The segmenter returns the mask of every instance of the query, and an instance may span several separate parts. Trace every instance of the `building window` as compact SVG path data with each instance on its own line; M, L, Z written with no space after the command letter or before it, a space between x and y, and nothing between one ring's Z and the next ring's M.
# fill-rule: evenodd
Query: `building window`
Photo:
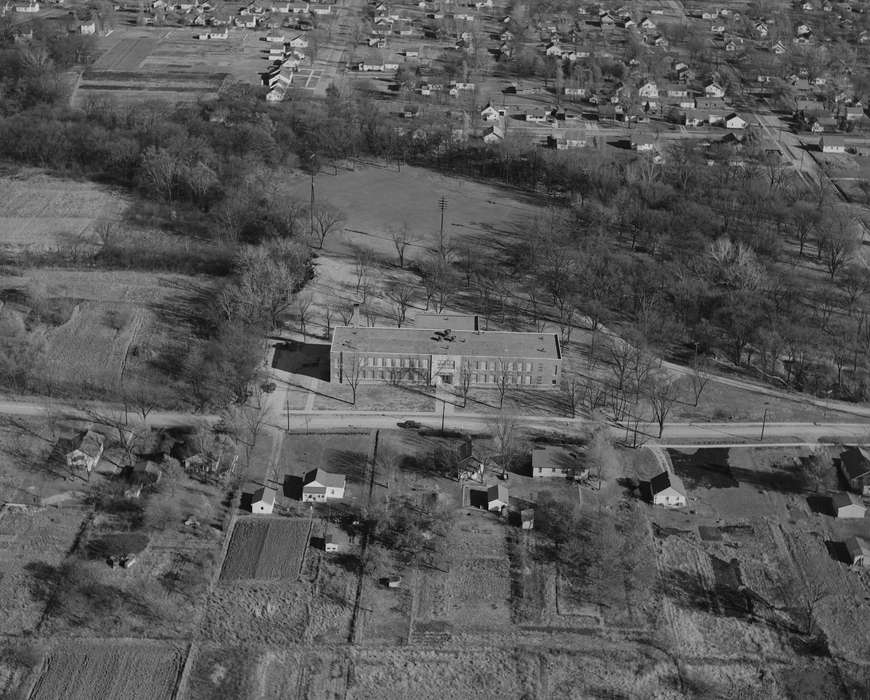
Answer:
M531 375L526 375L525 378L525 383L526 385L530 385L531 383Z
M536 383L538 384L542 384L542 376L537 376L536 379Z
M471 380L474 384L478 383L478 374L474 373L476 374L473 374Z
M383 380L385 377L384 372L383 370L379 370L378 375L379 375L379 379Z
M376 366L378 367L382 367L383 365L383 358L379 357L377 357L375 363Z
M539 363L538 366L538 372L543 372L543 363Z

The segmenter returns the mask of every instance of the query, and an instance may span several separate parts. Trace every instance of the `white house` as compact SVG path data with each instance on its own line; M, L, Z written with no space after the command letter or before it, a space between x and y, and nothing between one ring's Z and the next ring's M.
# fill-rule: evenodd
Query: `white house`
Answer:
M827 153L846 153L846 142L844 137L836 134L829 134L819 138L819 147L822 152Z
M572 476L579 467L579 455L567 447L536 445L532 451L532 477L556 477L567 478Z
M307 473L303 479L302 502L324 502L328 499L340 499L344 498L346 487L346 477L343 475L330 473L318 468Z
M710 97L723 98L725 94L725 90L716 82L713 82L705 86L704 90L705 96Z
M778 41L772 45L771 50L774 54L778 55L782 55L786 52L786 48L782 41Z
M657 99L659 95L658 87L656 83L652 81L648 81L638 88L638 96L642 98L650 98Z
M841 519L863 519L866 514L866 508L857 498L850 494L846 493L839 493L831 496L832 511L834 516Z
M631 139L631 148L639 152L646 152L655 150L655 137L645 134L634 134Z
M84 435L79 443L78 447L69 452L65 455L67 466L71 469L84 469L89 473L96 467L103 453L104 447L104 438L101 434L88 430Z
M276 490L271 487L264 487L257 490L252 494L251 511L256 514L272 514L274 507L276 495Z
M38 13L40 9L40 6L38 2L32 2L25 5L15 5L15 12L20 13Z
M487 122L491 122L496 121L502 116L503 116L503 112L495 108L491 104L487 104L487 106L482 110L480 114L483 121Z
M506 485L500 483L491 485L487 490L487 509L492 512L496 512L500 513L503 509L509 505L509 492Z
M726 128L733 129L745 129L748 123L736 113L731 113L725 117L725 124Z
M664 471L650 480L650 489L653 504L671 507L680 507L686 505L686 495L685 488L680 478L674 473L668 471Z

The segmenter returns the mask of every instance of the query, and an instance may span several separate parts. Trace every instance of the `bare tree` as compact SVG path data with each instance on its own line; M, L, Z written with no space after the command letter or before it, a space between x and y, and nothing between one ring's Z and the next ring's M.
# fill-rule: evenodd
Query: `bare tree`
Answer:
M859 240L854 229L854 220L841 214L832 218L829 224L818 229L818 250L832 281L835 277L837 272L853 258L859 245Z
M496 416L490 420L490 427L492 431L496 452L495 456L502 468L502 479L506 476L508 469L513 466L517 450L517 435L519 424L515 415L511 411L500 410Z
M393 307L394 317L399 328L405 323L407 310L409 307L414 291L410 285L401 284L393 287L390 291L387 296L393 303Z
M297 296L296 303L296 311L299 322L300 330L303 336L303 341L307 340L307 323L309 319L312 305L313 303L313 298L311 294L303 294Z
M94 231L100 240L103 249L109 248L115 241L121 229L116 222L106 219L100 219L95 222L94 227Z
M327 205L316 205L312 213L312 218L314 229L313 233L317 244L318 249L322 249L327 237L336 230L341 227L345 220L344 214L337 208Z
M659 428L659 439L662 435L663 428L668 416L679 396L679 390L678 383L671 377L664 372L657 372L648 376L643 386L643 393L651 405L654 418Z
M572 377L565 385L564 389L569 408L570 408L572 418L576 418L578 410L582 403L585 386L577 377Z
M457 385L463 399L463 407L467 406L467 397L472 383L473 373L469 361L463 361L460 367L458 381Z
M405 257L407 248L415 242L411 236L407 222L403 222L400 226L396 227L391 230L392 241L397 253L399 267L404 268Z
M367 249L362 249L357 252L354 261L354 272L356 280L356 285L355 290L357 294L367 285L369 274L373 260L373 256L371 251Z
M697 408L702 393L712 377L709 370L709 363L703 358L696 356L693 361L691 367L690 377L694 403L693 405Z
M497 361L496 365L495 380L499 395L499 409L503 408L504 399L509 388L513 382L516 375L513 366L513 362L503 358Z
M341 381L350 387L352 394L352 404L356 406L358 388L364 376L365 357L354 353L343 354L341 358Z

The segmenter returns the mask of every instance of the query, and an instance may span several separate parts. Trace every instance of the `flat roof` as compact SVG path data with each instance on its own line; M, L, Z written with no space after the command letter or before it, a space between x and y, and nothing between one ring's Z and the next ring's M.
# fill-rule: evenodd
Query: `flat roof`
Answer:
M364 353L391 355L452 355L533 359L534 358L561 359L561 351L556 333L451 330L450 336L436 335L436 331L416 328L366 327L359 328L342 326L335 329L331 348L333 352Z
M471 314L448 314L422 313L417 315L413 325L419 329L445 329L474 331L479 329L478 316Z

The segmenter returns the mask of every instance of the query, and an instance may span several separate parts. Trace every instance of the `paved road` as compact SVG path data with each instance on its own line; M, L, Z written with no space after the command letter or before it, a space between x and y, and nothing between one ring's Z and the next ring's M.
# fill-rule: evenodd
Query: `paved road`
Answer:
M393 429L401 420L412 419L429 428L441 428L441 414L439 408L434 411L422 413L377 411L290 411L290 428L292 432L321 431L340 429ZM811 443L819 440L870 441L870 422L828 423L767 423L763 425L765 442ZM700 444L761 442L762 423L720 423L666 423L661 441ZM48 415L53 412L62 418L88 420L93 417L83 408L59 403L47 404L37 400L23 401L2 400L0 404L0 415L34 417ZM528 429L581 434L589 424L587 420L545 416L518 416L518 421ZM179 412L160 411L148 414L147 425L154 427L176 427L190 425L201 419L216 421L218 416ZM459 414L446 413L444 428L485 432L491 428L493 415L463 413ZM287 430L287 413L279 401L271 405L267 423L275 429ZM123 416L123 410L117 406L93 403L86 406L101 415L116 418ZM648 423L638 425L640 439L658 440L658 426ZM627 429L613 425L611 429L615 438L624 439ZM130 423L140 423L142 418L130 412Z

